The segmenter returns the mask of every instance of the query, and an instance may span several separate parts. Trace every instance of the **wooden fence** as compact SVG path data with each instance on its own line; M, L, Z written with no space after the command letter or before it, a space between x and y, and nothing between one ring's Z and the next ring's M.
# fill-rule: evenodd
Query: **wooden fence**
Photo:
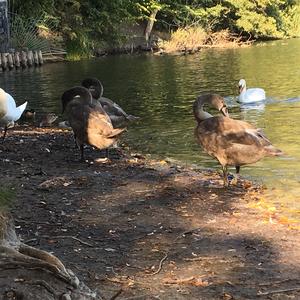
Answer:
M0 53L0 68L3 71L21 68L26 68L36 66L34 67L41 66L43 63L43 56L41 50L32 51L30 50L25 52L25 51L9 53Z

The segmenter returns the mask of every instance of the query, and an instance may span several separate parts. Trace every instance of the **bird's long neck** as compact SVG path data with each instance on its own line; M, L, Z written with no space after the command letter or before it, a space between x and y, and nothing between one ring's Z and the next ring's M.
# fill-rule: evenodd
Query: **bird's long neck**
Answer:
M91 93L93 98L97 100L101 98L103 95L104 89L102 84L98 79L94 78L87 78L82 82L82 86L83 86L88 89L89 89L90 93Z
M239 89L240 94L244 93L245 91L246 93L246 85L242 85Z
M214 117L212 115L207 112L203 110L203 107L204 103L197 101L194 105L193 109L194 111L194 115L197 121L200 122L208 118Z
M89 91L85 88L81 86L76 86L78 87L74 87L64 92L61 99L62 100L63 110L62 108L62 113L64 112L68 103L73 100L77 97L87 104L91 104L92 102L92 96Z

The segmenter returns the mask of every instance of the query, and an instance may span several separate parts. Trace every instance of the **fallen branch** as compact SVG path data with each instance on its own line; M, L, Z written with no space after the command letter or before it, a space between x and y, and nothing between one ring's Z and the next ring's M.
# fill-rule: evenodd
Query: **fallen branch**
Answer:
M276 285L284 283L290 281L299 281L300 279L298 278L288 278L286 279L285 279L277 281L270 282L260 283L257 285L261 286Z
M109 300L115 300L123 291L123 289L119 289Z
M93 245L82 240L74 236L66 235L53 236L53 237L47 235L43 235L39 237L45 238L49 238L54 239L59 238L57 239L62 238L70 238L79 242L84 245L91 247L95 247Z
M141 299L145 299L145 297L151 296L148 294L142 294L144 295L135 296L127 298L122 299L125 300L134 300Z
M50 293L54 296L57 296L55 291L46 281L42 280L37 280L35 281L24 281L24 284L37 285L43 287Z
M279 293L283 293L287 292L296 291L300 290L300 287L295 287L293 288L281 289L265 292L259 292L258 291L257 296L263 296Z
M157 270L157 271L154 272L150 274L146 274L146 275L151 276L153 276L159 273L160 273L161 269L162 269L163 263L167 258L168 257L168 253L166 253L164 257L160 260L159 266Z
M214 260L217 258L215 257L196 257L194 258L185 258L182 260L187 261L195 261L210 260Z

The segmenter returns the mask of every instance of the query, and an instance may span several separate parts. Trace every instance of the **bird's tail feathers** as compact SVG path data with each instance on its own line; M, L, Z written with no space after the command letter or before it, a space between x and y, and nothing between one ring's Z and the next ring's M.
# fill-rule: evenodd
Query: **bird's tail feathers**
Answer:
M140 119L140 117L135 116L131 115L127 115L126 118L128 121L135 121Z
M264 148L266 152L267 155L270 156L283 156L284 154L284 152L279 149L274 147L275 146L270 145L268 146L267 146Z
M15 121L19 119L26 108L27 104L27 101L25 102L21 105L16 108L16 116Z
M108 136L110 138L111 138L115 137L119 135L124 131L127 129L125 128L120 129L122 128L115 128L115 130L114 128Z

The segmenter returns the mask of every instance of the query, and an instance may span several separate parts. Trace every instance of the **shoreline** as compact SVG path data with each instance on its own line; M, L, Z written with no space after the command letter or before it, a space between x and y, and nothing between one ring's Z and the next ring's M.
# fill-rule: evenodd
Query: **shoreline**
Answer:
M111 162L104 163L98 158L103 158L104 153L88 147L86 151L89 163L78 163L79 154L74 145L71 133L62 129L25 127L19 126L8 132L8 139L0 145L1 185L14 189L16 195L11 212L15 220L17 232L25 243L52 253L61 259L66 266L74 271L90 288L99 290L101 295L108 299L120 291L119 299L138 297L142 299L237 299L269 299L274 289L291 289L298 277L300 233L290 229L280 223L266 222L258 211L250 207L249 203L257 201L263 192L262 188L242 178L237 185L227 189L223 188L221 176L212 170L199 170L160 160L146 159L143 155L128 152L123 149L111 149ZM299 291L291 291L289 295L299 296ZM275 292L277 296L285 297L285 293Z

